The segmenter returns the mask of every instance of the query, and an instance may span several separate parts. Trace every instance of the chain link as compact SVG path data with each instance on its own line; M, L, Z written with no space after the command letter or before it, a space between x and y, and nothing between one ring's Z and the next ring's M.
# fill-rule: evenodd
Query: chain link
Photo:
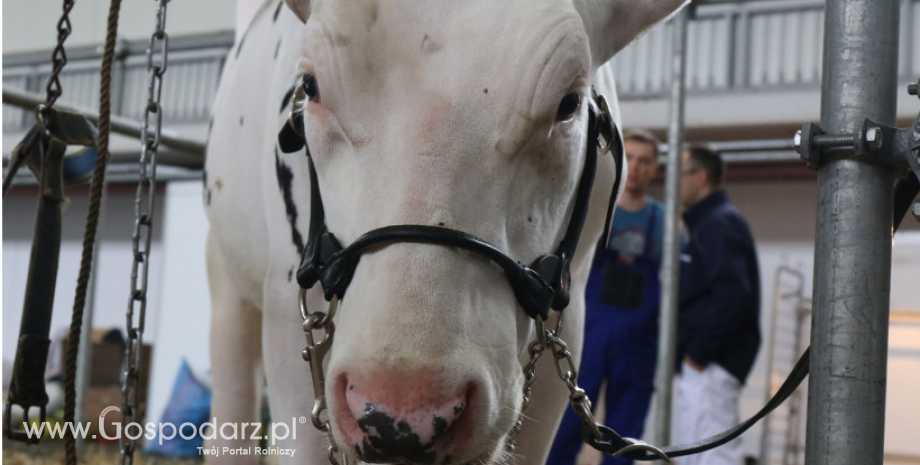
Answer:
M669 463L669 457L658 448L636 439L620 437L615 431L597 422L593 415L591 402L585 391L577 386L577 367L566 344L561 338L563 326L563 313L559 311L556 326L553 330L546 330L542 320L536 318L535 323L538 334L538 342L542 342L554 357L554 363L558 377L566 384L570 394L570 401L572 408L580 419L582 440L589 445L602 452L614 456L642 452L647 452Z
M544 345L539 339L530 343L528 350L530 359L523 369L525 379L522 388L523 393L521 405L519 412L519 417L507 435L506 446L506 451L512 454L515 450L517 437L522 429L523 425L524 412L530 404L532 392L532 387L536 379L536 372L537 364L545 349Z
M75 4L75 0L64 0L63 5L63 12L57 24L57 29L58 35L57 42L52 54L52 72L48 79L46 86L46 99L45 103L39 106L37 111L39 120L47 127L50 125L50 113L56 101L62 94L62 86L60 80L60 74L67 63L66 51L64 45L67 38L72 33L72 25L69 16L70 12ZM50 134L46 128L46 133Z
M142 144L139 171L139 180L135 203L135 223L132 237L133 251L133 260L131 276L131 288L126 316L127 338L125 353L125 366L122 375L122 400L123 404L122 421L123 426L138 419L139 387L139 376L147 299L147 283L156 189L156 161L161 131L163 111L160 102L163 76L166 70L168 61L168 37L165 26L168 0L157 0L156 28L150 39L147 51L148 96L141 134ZM120 438L120 465L132 465L137 442L122 434Z
M602 436L592 412L592 405L590 400L583 389L579 388L577 384L577 367L566 344L561 338L564 320L563 313L559 312L556 327L552 330L546 330L542 321L536 320L537 330L543 334L542 338L554 359L554 363L558 377L566 384L570 394L570 401L573 409L579 417L582 425L582 436L585 441L601 438Z

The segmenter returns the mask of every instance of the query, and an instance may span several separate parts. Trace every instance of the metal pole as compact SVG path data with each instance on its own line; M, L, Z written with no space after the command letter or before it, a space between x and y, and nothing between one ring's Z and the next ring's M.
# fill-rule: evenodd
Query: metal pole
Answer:
M192 158L200 160L204 155L206 143L182 137L168 131L162 131L160 138L160 145L170 147L187 153ZM33 109L44 101L44 97L34 93L11 89L2 89L2 101L22 108ZM140 139L140 127L142 123L113 115L111 119L111 128L113 132ZM99 115L97 111L60 104L56 108L82 113L93 123L98 122Z
M672 384L674 372L677 329L677 304L679 285L679 260L680 248L679 227L680 205L681 149L683 141L685 83L686 40L689 11L686 7L672 20L671 106L666 170L665 215L662 261L660 275L662 293L660 305L660 322L655 385L656 396L655 425L653 440L655 444L670 444Z
M885 402L892 232L893 172L890 168L860 160L848 159L853 153L852 147L824 152L818 174L818 200L810 372L806 459L807 465L856 464L879 465L883 462ZM828 134L852 133L859 130L865 117L883 124L894 125L896 110L899 0L829 0L826 6L821 115L822 126Z

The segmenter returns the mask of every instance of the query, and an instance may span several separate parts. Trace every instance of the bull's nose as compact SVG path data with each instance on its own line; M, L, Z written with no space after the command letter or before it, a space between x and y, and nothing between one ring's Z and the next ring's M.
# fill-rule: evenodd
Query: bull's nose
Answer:
M459 437L466 428L460 428L468 408L471 390L467 384L458 389L447 389L433 381L433 374L425 371L409 372L381 372L348 378L341 386L345 390L344 397L349 415L344 415L339 420L353 424L340 426L362 460L368 463L390 463L394 462L418 464L442 463L463 438Z

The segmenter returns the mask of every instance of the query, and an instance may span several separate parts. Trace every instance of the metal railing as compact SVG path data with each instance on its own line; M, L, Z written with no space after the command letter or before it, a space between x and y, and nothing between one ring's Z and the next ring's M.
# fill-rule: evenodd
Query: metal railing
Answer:
M698 7L688 31L687 89L690 95L711 92L737 91L746 92L819 86L822 67L823 16L824 2L816 0L764 0L744 2L710 1ZM233 33L226 33L178 38L171 41L170 78L164 85L164 120L169 124L189 122L207 123L225 58L233 43ZM670 72L671 24L665 23L654 28L615 57L614 64L620 97L624 99L666 97ZM142 119L146 81L144 55L146 42L125 42L122 46L114 76L113 114L136 120ZM95 47L69 50L70 63L62 76L64 94L61 99L72 106L92 108L97 106L99 55ZM40 92L50 72L49 53L4 56L3 88ZM915 52L920 48L920 0L901 0L899 75L905 80L915 80L920 74L920 59ZM23 131L34 122L33 112L3 105L3 133Z
M169 80L164 83L162 99L165 111L163 117L167 124L208 122L219 79L227 54L233 43L233 33L220 33L211 35L178 38L170 42ZM145 56L146 41L138 42L125 41L121 45L113 72L112 113L137 122L142 119L145 111L147 76ZM76 48L68 52L70 64L61 77L64 92L60 100L73 107L94 108L98 107L100 55L95 48ZM31 53L26 55L4 56L3 88L31 92L41 92L50 73L49 53ZM34 123L34 112L4 104L3 109L3 133L24 131Z
M820 85L823 55L824 2L815 0L718 3L699 6L688 30L688 52L686 85L689 93L766 90L771 88L810 87L817 89ZM625 99L665 96L669 87L672 24L666 23L654 28L615 57L613 61L620 97ZM920 47L920 0L901 0L899 75L904 79L915 80L920 73L920 60L915 53Z

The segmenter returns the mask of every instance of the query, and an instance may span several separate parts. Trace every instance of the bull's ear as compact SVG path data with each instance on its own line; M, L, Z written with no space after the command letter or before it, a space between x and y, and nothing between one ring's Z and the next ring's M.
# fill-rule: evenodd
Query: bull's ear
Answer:
M284 0L287 5L295 14L301 21L305 23L309 16L311 11L310 0Z
M691 0L575 0L575 5L582 19L589 37L595 67L603 64L617 52L633 41L653 25L669 16Z

